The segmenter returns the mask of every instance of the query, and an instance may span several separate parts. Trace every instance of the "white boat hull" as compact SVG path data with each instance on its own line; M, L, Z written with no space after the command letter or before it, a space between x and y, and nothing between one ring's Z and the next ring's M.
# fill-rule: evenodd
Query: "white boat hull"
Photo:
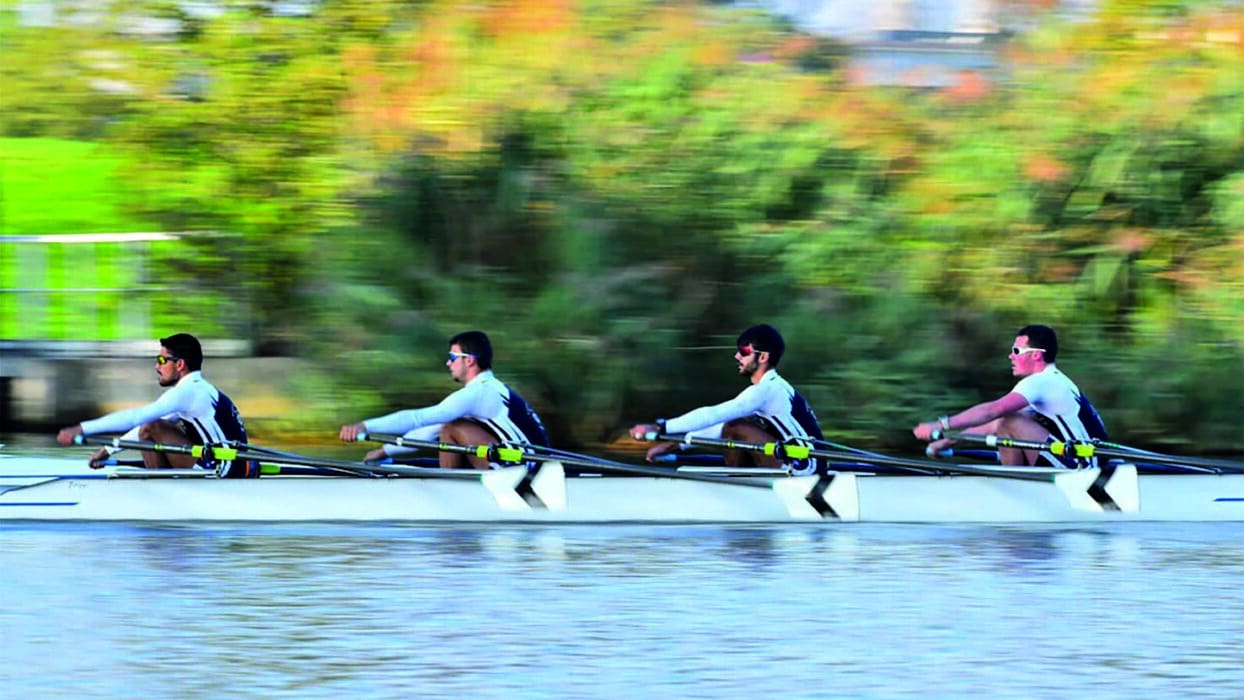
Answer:
M842 473L831 479L781 477L764 481L766 488L671 478L618 476L562 478L560 468L543 470L533 498L526 499L514 489L524 472L520 469L485 472L474 478L393 478L278 476L241 480L200 477L157 477L140 469L91 472L79 460L9 457L0 459L0 520L97 521L382 521L409 522L890 522L894 523L1144 521L1244 521L1244 474L1135 474L1124 469L1108 488L1114 495L1089 494L1096 470L1069 486L1045 482L983 476L903 476Z

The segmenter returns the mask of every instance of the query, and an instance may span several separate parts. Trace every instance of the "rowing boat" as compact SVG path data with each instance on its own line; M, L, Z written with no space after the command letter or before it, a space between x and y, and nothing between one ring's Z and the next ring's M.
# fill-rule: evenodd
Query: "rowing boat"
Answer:
M1244 473L1162 473L1119 462L1101 469L1057 470L978 467L970 473L939 474L838 471L820 477L742 476L719 472L702 478L681 472L667 476L595 474L586 469L569 476L559 461L547 461L534 470L519 466L487 471L412 468L385 476L277 474L255 479L220 479L203 470L147 470L122 466L91 471L78 459L0 455L0 520L91 521L325 521L458 522L893 522L897 523L1167 521L1244 521Z

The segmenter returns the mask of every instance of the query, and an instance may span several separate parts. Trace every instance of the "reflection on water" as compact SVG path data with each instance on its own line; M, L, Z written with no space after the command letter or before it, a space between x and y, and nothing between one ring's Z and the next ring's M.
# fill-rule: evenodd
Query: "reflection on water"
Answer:
M396 525L158 526L123 524L0 525L0 627L7 637L0 696L131 697L269 696L288 693L303 697L549 697L610 698L626 695L689 697L1119 697L1239 697L1244 691L1237 647L1244 634L1244 545L1231 525L1077 527L885 526L814 527L586 526L433 527Z

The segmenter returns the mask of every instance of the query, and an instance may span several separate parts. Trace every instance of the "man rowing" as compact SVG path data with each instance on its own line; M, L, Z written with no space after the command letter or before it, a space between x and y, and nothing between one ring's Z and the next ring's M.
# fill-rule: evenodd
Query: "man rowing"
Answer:
M467 331L451 337L446 365L452 379L464 385L434 406L404 410L343 426L339 434L341 441L352 442L365 432L402 434L407 439L465 445L483 445L492 444L550 446L550 441L539 417L521 396L494 376L492 369L493 350L487 335L480 331ZM468 463L477 469L488 469L492 465L482 457L442 451L438 458L441 467L461 467ZM367 453L366 460L379 460L410 451L399 447L385 445Z
M64 445L72 444L77 436L121 432L128 433L125 437L167 445L205 445L247 441L246 431L237 407L229 397L205 379L202 374L203 354L199 340L186 332L160 339L160 353L154 358L158 385L170 388L155 401L144 406L115 412L59 430L57 441ZM198 468L215 469L221 477L258 477L257 465L245 460L221 461L184 454L153 451L143 451L143 463L146 468ZM114 450L102 447L90 457L90 468L99 468Z
M750 384L733 399L714 405L701 407L674 418L633 426L630 431L632 438L644 439L645 435L654 432L760 443L792 441L807 444L824 437L810 404L776 371L786 346L781 335L773 326L762 324L748 328L738 336L734 358L738 365L738 372L749 379ZM730 450L725 459L730 466L782 467L779 457ZM678 444L673 442L659 442L647 451L648 462L668 452ZM797 475L817 472L820 463L815 459L787 467Z
M1058 352L1058 342L1054 329L1043 325L1028 325L1019 330L1010 350L1010 361L1013 375L1022 378L1009 393L998 399L978 404L953 415L945 415L934 421L922 422L913 429L914 436L923 441L932 441L934 432L957 431L979 435L994 435L1015 440L1042 442L1057 440L1062 442L1107 439L1106 429L1096 409L1073 381L1060 371L1055 362ZM1033 466L1041 459L1055 467L1077 467L1074 457L1042 451L999 448L999 458L1004 465ZM927 452L933 456L953 444L954 440L943 438L931 442Z

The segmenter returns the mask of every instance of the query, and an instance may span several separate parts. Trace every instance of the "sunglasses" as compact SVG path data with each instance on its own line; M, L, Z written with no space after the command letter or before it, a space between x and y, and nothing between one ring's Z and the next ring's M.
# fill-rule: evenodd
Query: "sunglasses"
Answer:
M743 347L737 347L737 354L742 357L748 357L755 353L763 352L763 350L757 349L750 346Z
M1011 356L1017 356L1033 352L1044 352L1044 349L1035 347L1031 347L1021 348L1014 345L1011 349Z
M175 356L167 356L160 354L155 357L155 361L157 365L162 366L172 362L182 359Z
M452 363L453 362L462 357L476 357L470 353L458 353L451 351L448 354L448 362Z

